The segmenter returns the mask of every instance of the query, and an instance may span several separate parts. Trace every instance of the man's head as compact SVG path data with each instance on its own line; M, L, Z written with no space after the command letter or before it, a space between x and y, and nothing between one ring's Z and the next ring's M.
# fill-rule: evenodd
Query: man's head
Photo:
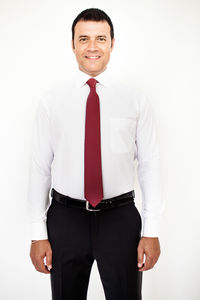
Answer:
M72 48L79 66L80 70L88 74L92 77L94 77L101 73L105 70L110 58L110 55L113 49L115 40L114 37L114 32L113 25L108 15L104 11L94 8L83 10L78 16L77 16L72 25Z

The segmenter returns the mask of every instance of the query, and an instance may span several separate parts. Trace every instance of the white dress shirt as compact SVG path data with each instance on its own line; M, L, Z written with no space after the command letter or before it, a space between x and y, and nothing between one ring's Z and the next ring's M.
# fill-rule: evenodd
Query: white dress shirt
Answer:
M161 190L159 164L159 151L155 125L152 118L151 108L145 96L137 91L131 86L112 79L112 74L108 68L94 79L98 81L96 88L100 101L101 145L102 172L104 199L120 195L134 189L135 180L134 173L135 164L134 160L138 159L138 177L142 194L142 219L143 223L142 236L153 237L158 237L160 219L163 209L163 202L161 198ZM57 191L62 194L85 201L84 192L84 143L86 102L91 88L85 82L91 77L77 68L73 77L65 84L55 87L44 93L39 102L33 127L32 142L32 156L30 164L30 171L28 193L28 200L31 228L31 240L48 239L46 223L46 216L50 203L50 191L52 187Z

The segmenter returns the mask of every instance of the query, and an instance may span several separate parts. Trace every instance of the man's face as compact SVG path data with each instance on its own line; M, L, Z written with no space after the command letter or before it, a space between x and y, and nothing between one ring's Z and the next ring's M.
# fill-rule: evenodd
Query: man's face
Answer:
M80 70L88 74L92 77L94 77L101 73L105 70L110 58L111 53L114 45L114 37L112 43L112 48L111 46L110 25L105 21L101 21L97 22L93 21L80 21L75 25L74 42L72 39L72 48L79 66Z

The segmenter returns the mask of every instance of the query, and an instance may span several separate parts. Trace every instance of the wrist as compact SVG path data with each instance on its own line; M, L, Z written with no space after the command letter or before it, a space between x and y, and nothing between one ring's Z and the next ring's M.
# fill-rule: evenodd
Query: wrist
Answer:
M34 243L38 241L45 241L49 239L44 239L42 240L31 240L31 243Z

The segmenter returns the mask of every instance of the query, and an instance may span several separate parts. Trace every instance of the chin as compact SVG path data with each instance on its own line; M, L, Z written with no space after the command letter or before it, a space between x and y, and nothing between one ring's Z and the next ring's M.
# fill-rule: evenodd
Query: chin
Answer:
M90 75L93 75L97 76L95 75L99 74L104 71L105 68L101 69L103 68L98 68L95 66L91 66L91 64L88 68L88 66L82 66L81 69L82 71Z
M92 69L85 69L86 72L90 74L99 74L101 71L102 70Z

